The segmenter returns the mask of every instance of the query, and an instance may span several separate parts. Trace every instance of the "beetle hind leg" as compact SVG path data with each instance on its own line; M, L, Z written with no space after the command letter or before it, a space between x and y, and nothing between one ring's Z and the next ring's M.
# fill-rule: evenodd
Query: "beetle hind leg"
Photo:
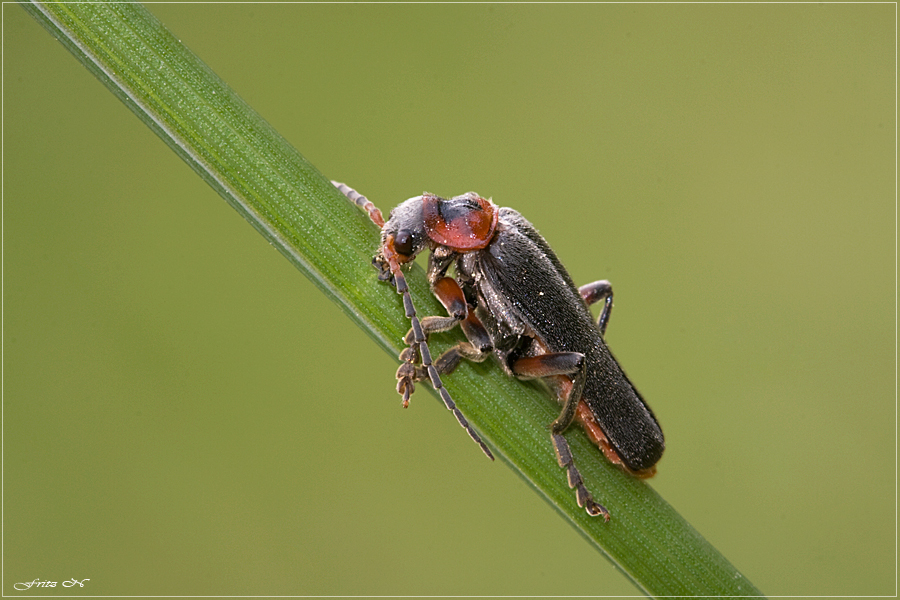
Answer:
M602 300L604 301L604 307L600 315L596 321L602 337L604 335L610 318L613 304L613 290L610 282L606 280L600 280L581 286L579 290L580 295L589 306Z
M605 521L609 521L610 517L609 512L604 506L596 502L586 487L576 466L569 444L561 434L551 432L551 436L560 467L566 469L569 488L575 489L578 506L585 508L589 516L603 516Z
M572 378L567 392L561 391L567 386L560 386L561 400L563 406L560 416L552 423L551 428L554 434L560 434L571 425L575 417L578 403L580 401L586 377L584 366L585 355L579 352L557 352L521 358L513 362L510 366L513 373L518 377L526 379L531 378L547 378L557 376L568 376Z
M584 367L585 356L578 352L559 352L527 357L516 360L511 366L513 373L520 377L527 378L562 377L559 387L560 400L563 406L560 416L550 425L551 437L560 467L566 470L568 485L575 490L577 502L592 516L603 516L605 520L609 521L609 513L607 509L595 501L587 489L577 468L569 445L562 434L574 421L582 395L586 374Z

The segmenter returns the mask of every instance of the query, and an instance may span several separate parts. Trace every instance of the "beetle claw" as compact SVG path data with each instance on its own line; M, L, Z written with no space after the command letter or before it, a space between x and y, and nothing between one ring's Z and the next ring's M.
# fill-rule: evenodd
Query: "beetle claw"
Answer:
M587 513L591 516L598 516L603 515L604 521L608 522L610 519L610 515L608 510L603 506L599 504L592 500L590 500L585 506Z
M398 378L397 389L398 393L402 396L402 404L403 408L407 408L409 404L410 395L414 392L414 384L411 378L404 377L402 378Z

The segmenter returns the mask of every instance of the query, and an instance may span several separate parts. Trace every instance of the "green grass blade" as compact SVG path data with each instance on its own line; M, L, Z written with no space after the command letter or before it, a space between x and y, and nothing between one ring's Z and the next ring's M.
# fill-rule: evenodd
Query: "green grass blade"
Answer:
M361 211L347 202L322 175L138 3L24 3L24 8L66 46L96 76L261 233L387 351L396 356L408 325L398 295L388 286L378 282L370 263L378 232ZM729 596L762 594L644 482L627 476L608 463L579 430L567 433L588 486L612 512L612 522L589 517L577 505L554 455L546 427L556 416L556 407L540 389L505 377L495 364L464 365L444 383L462 409L503 461L507 462L643 592L655 596ZM421 269L414 268L408 279L420 314L440 314L441 308L430 295Z

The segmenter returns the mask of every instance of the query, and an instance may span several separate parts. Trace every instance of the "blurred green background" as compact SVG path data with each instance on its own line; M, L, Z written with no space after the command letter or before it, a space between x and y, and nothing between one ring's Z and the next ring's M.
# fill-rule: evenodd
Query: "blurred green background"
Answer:
M895 4L315 5L157 4L149 9L324 173L356 186L384 210L424 190L446 195L475 190L525 214L552 244L578 283L608 277L616 289L616 308L607 340L662 422L669 448L651 485L762 590L769 595L894 595L896 538L895 239ZM3 338L4 594L18 581L90 579L80 594L617 595L637 591L510 470L486 460L437 402L423 394L404 412L393 389L394 361L348 320L18 6L3 6Z

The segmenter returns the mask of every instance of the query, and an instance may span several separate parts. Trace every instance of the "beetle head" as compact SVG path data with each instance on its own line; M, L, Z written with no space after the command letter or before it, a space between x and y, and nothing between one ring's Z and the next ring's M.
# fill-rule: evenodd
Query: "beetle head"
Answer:
M391 261L398 266L409 262L428 245L432 247L443 246L460 253L483 249L490 243L497 226L499 214L497 206L472 191L462 195L447 199L428 193L408 199L392 210L390 217L383 227L381 249L373 262L381 271L383 280L392 274Z
M390 265L391 260L398 266L410 262L426 246L428 239L425 229L422 213L422 195L406 200L391 211L390 217L383 227L381 247L373 262L382 272L383 278L387 277L391 270Z

